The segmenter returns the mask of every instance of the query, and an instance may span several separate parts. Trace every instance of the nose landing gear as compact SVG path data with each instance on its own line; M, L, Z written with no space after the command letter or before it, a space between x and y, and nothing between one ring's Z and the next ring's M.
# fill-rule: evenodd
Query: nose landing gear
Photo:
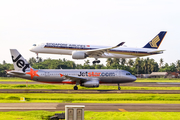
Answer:
M120 84L118 82L118 90L121 90Z
M36 53L37 57L36 58L36 62L39 62L39 58L38 53Z

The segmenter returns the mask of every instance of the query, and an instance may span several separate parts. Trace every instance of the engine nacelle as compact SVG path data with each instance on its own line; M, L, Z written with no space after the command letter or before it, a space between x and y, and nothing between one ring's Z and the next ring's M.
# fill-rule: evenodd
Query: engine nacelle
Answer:
M73 51L72 54L72 58L75 59L84 59L88 56L84 53L86 52L78 51Z
M82 86L87 87L99 87L99 81L95 80L90 80L92 81L87 81L83 83L79 84Z

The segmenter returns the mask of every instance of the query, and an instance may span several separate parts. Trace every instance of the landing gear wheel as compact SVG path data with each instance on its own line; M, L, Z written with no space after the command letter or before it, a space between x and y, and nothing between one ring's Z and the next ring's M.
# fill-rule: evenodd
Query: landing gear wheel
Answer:
M39 61L38 53L36 53L37 56L36 59L37 64Z
M100 60L97 60L93 61L93 64L98 63L100 63Z
M121 88L118 82L118 90L121 90Z
M118 90L121 90L121 87L118 87Z
M74 86L74 90L78 90L78 87L76 86Z

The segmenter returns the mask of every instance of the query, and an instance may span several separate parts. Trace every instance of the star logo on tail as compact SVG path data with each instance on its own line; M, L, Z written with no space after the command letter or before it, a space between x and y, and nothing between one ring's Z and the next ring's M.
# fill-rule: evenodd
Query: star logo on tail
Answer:
M37 75L38 70L34 71L31 67L30 70L30 72L27 72L25 73L31 75L31 79L33 79L34 76L38 76L39 77L38 73Z

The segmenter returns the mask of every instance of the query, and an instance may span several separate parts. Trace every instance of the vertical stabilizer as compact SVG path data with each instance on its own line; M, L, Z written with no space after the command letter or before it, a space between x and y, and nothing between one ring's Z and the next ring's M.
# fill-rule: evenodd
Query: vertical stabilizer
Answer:
M20 71L25 72L26 70L30 70L31 66L29 64L23 57L16 49L10 49L11 54L14 67L15 71Z
M161 31L160 33L153 38L150 42L146 44L143 48L147 48L158 49L160 45L163 40L163 39L165 36L167 32L165 31Z

